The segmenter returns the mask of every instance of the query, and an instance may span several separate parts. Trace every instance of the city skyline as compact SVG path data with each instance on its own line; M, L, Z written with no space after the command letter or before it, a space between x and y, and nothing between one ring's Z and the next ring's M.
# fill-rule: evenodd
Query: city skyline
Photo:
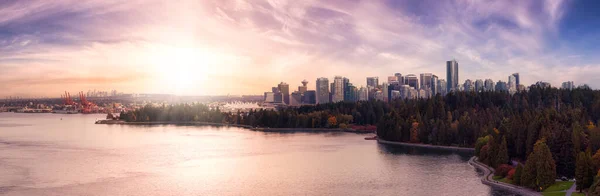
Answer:
M598 14L591 11L599 7L598 3L589 1L499 1L491 3L472 1L311 1L305 2L283 1L182 1L178 4L161 1L73 1L69 0L45 1L16 1L0 2L0 53L0 97L14 96L31 97L39 96L58 97L63 91L76 92L94 89L106 91L114 89L128 93L164 93L182 95L234 95L251 94L260 95L268 88L283 81L295 87L297 81L308 80L312 83L319 77L345 76L355 87L366 86L365 77L379 77L382 83L393 73L411 74L431 73L445 80L446 68L443 63L449 59L459 59L460 72L459 85L467 79L488 79L508 81L507 76L515 72L520 73L521 84L532 84L538 81L546 81L559 88L563 82L575 80L577 84L588 84L593 88L600 87L599 57L595 57L600 45L594 35L599 32Z

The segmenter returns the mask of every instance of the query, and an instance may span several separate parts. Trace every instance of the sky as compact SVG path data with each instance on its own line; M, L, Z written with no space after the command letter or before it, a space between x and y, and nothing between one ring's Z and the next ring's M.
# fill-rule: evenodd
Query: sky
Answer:
M309 81L309 89L314 89L317 77L332 78L337 75L348 77L355 86L366 86L366 77L378 76L382 82L395 73L409 74L432 73L446 80L446 61L456 59L459 63L459 79L461 83L466 79L488 79L507 81L510 74L519 72L522 85L546 81L557 87L564 81L574 81L576 85L587 83L593 88L600 88L600 2L591 0L578 1L572 0L501 0L497 1L479 0L419 0L322 0L268 0L264 1L244 0L51 0L1 0L0 5L0 97L13 96L41 96L58 97L63 91L112 90L131 93L168 93L180 95L224 95L261 94L281 82L287 82L293 90L304 79Z

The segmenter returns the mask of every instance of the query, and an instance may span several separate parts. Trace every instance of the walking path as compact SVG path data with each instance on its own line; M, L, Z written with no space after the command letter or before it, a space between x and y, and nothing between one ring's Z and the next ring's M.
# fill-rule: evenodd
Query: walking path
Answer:
M473 165L474 167L478 168L484 172L484 174L481 179L482 183L492 187L520 195L527 196L541 196L542 194L526 188L505 183L496 181L492 179L494 171L494 169L489 167L486 165L482 163L478 162L476 157L472 157L469 161L469 164Z
M576 192L576 183L574 183L566 192L566 196L571 196L573 192Z
M427 148L432 149L449 150L453 151L470 152L475 152L474 148L459 147L451 146L441 146L426 144L411 143L401 142L396 142L379 139L377 139L378 142L382 144L392 145L403 146L412 147Z

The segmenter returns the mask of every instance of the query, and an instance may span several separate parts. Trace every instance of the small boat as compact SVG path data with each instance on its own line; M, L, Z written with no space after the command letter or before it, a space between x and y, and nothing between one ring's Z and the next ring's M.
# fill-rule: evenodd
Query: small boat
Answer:
M377 140L377 136L375 135L376 136L366 137L363 139L367 140Z

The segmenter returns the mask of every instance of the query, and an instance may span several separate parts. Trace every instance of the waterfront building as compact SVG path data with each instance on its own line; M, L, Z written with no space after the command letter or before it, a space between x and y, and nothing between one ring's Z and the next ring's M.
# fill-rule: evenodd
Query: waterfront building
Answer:
M302 103L302 93L299 92L299 91L295 91L291 93L290 102L289 106L300 106Z
M302 94L307 91L307 87L308 81L304 80L301 82L302 84L303 85L298 87L298 91Z
M333 103L344 101L344 78L340 76L335 76L334 81L334 83L332 83L333 90L332 91L332 102L335 102Z
M446 92L448 93L457 89L458 85L459 78L458 71L459 67L458 66L458 62L455 60L451 60L453 61L448 61L446 62L447 72L447 78L446 76L447 84L447 90Z
M367 77L367 87L371 86L372 87L377 88L379 84L378 81L379 78L377 77Z
M289 85L283 82L281 82L278 86L279 91L281 92L283 97L283 101L285 104L289 104L290 102L290 96Z
M316 82L316 103L321 104L329 103L329 93L330 95L329 88L329 80L326 78L325 78L321 77L323 78L318 78Z
M275 101L274 97L274 93L272 92L265 92L264 95L264 102L269 103L273 103Z
M315 104L317 103L316 98L316 91L312 90L307 90L304 94L302 98L303 99L302 102L304 104Z

